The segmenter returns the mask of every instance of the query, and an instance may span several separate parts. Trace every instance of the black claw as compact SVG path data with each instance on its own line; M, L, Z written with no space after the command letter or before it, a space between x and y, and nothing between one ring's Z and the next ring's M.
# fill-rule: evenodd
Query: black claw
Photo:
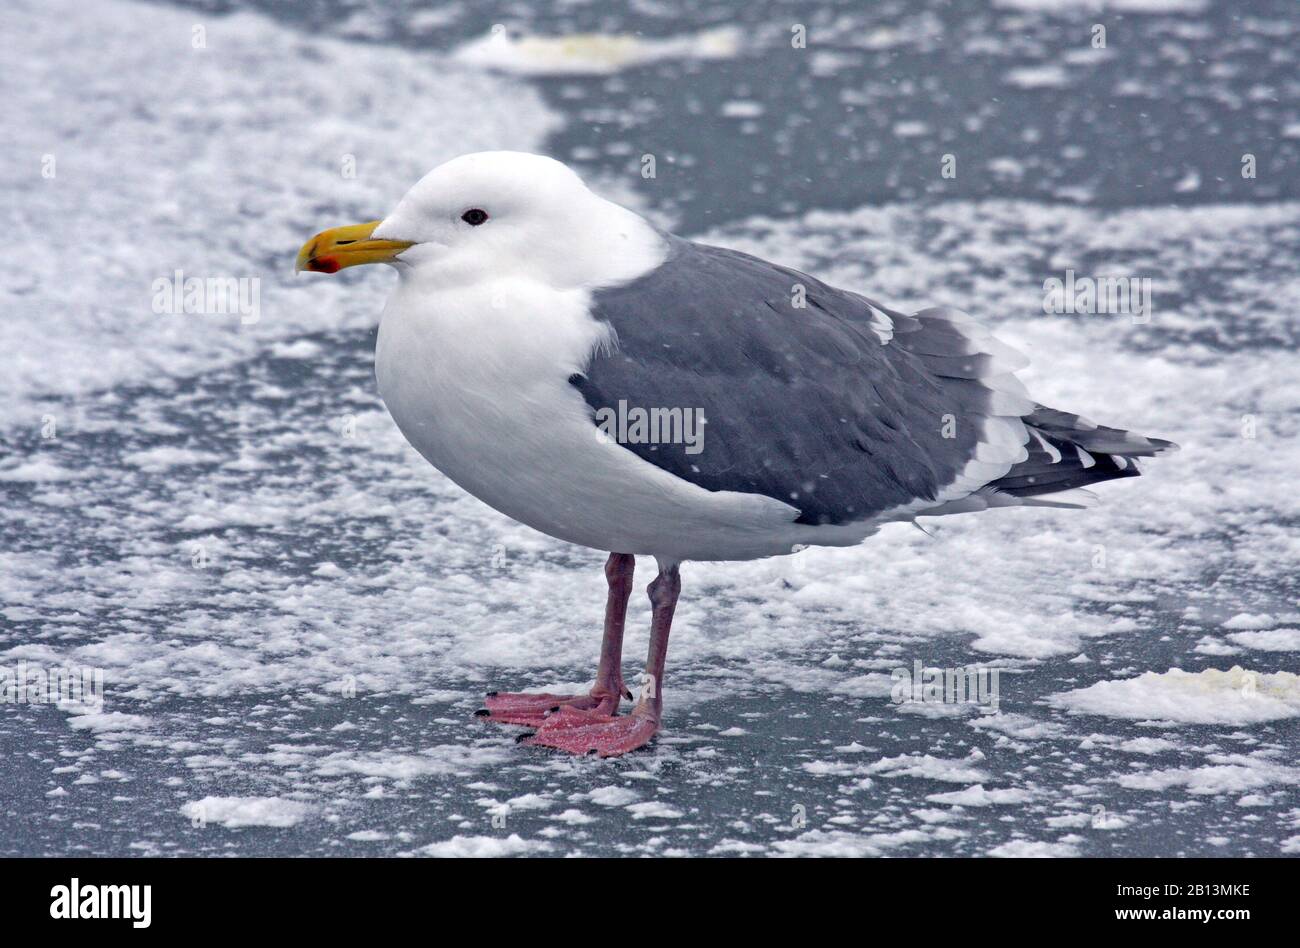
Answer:
M558 705L549 709L548 713L555 713L560 710L560 706Z
M491 712L490 710L485 708L481 708L474 712L475 716L480 717L486 717L490 716Z
M500 693L497 691L490 691L486 693L486 697L495 697Z
M631 701L634 700L634 696L630 690L625 687L623 690L623 697L627 700Z
M524 733L519 735L515 739L515 743L518 744L522 743L534 735L530 733Z

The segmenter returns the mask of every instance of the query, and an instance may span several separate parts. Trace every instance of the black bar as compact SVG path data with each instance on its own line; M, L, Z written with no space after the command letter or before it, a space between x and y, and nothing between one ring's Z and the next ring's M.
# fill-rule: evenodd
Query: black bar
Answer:
M553 932L556 922L637 924L652 907L668 918L714 916L740 926L773 913L806 913L809 920L846 919L867 936L895 923L941 935L974 924L989 934L1031 924L1036 931L1185 932L1194 928L1228 936L1258 922L1280 925L1294 917L1288 895L1298 864L1292 860L919 860L590 860L240 859L54 859L0 860L0 911L7 937L34 926L54 933L75 925L79 934L111 929L130 934L227 934L268 933L376 936L376 926L443 924L457 917L496 930L514 924ZM81 894L96 886L149 886L149 927L137 927L132 919L51 918L59 886L70 888L75 877ZM1208 910L1212 918L1187 917ZM1135 910L1151 915L1120 917Z

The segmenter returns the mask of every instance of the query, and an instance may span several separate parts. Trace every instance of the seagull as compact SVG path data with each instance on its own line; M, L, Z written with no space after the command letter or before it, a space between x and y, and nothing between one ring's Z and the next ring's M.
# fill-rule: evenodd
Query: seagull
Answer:
M1140 436L1036 403L1014 375L1028 360L959 310L937 306L907 316L862 295L754 256L677 237L595 193L564 163L539 155L502 151L466 154L429 171L383 220L325 230L300 249L296 269L331 273L360 264L387 263L400 275L380 318L375 371L382 398L401 433L428 462L465 490L507 516L560 540L606 552L607 603L595 683L587 694L488 693L480 717L530 728L521 742L577 754L616 756L645 746L661 728L666 653L685 560L738 561L789 554L811 545L855 546L888 523L1003 507L1085 507L1094 501L1084 485L1139 474L1138 460L1177 449L1172 442ZM639 695L634 697L622 675L622 639L637 555L655 558L649 651Z

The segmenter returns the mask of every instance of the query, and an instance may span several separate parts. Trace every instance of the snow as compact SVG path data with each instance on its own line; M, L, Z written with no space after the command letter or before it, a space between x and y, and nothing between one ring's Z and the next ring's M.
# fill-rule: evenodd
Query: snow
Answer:
M1253 649L1275 652L1289 652L1300 651L1300 628L1280 628L1265 630L1229 634L1228 639L1236 644Z
M1011 70L1006 74L1005 79L1008 83L1024 89L1030 89L1067 86L1069 80L1068 73L1062 67L1055 65L1040 66L1019 68Z
M504 761L507 757L499 748L490 746L466 747L451 745L438 745L424 750L417 754L382 752L335 752L324 756L315 765L316 772L323 776L337 776L352 774L397 780L408 780L419 777L447 775L466 775Z
M468 836L456 835L447 840L432 843L419 850L422 855L441 858L495 858L534 854L546 852L552 848L548 843L535 840L526 840L514 833L503 838L484 836Z
M152 722L147 716L130 714L114 711L105 713L101 712L83 713L71 715L68 722L71 728L93 732L105 732L114 734L125 731L135 731L149 727Z
M0 481L19 482L53 482L70 480L85 476L82 472L65 468L47 459L38 460L0 469Z
M162 447L149 450L129 453L123 456L122 460L125 464L151 472L162 472L176 467L219 462L223 458L214 454L182 448Z
M1172 741L1163 738L1149 737L1141 737L1127 740L1118 745L1119 749L1125 752L1148 755L1163 753L1176 750L1181 746Z
M925 798L931 802L964 807L979 807L1014 804L1026 802L1030 797L1027 791L1013 788L996 788L988 791L982 784L976 784L963 790L932 794Z
M185 804L181 809L181 813L197 825L212 823L231 828L258 826L284 828L295 826L312 814L314 808L302 802L275 797L224 797L210 796Z
M627 788L614 786L598 787L586 795L591 802L601 806L610 807L623 807L633 803L639 799L639 794Z
M1256 756L1222 755L1210 755L1211 763L1203 766L1161 769L1119 776L1117 783L1123 787L1147 791L1166 792L1172 788L1183 787L1190 794L1198 796L1222 795L1252 791L1274 786L1300 786L1300 768L1278 764L1272 760Z
M972 760L949 760L936 758L929 755L911 755L882 759L866 768L866 772L886 777L912 777L956 783L978 783L989 779L987 772L972 765Z
M514 35L498 23L487 35L464 43L452 52L452 59L468 66L511 74L533 76L560 76L605 75L667 59L729 59L736 55L740 47L740 33L731 27L722 27L690 35L653 39L627 35L584 34L562 36Z
M505 805L511 810L541 810L548 809L555 805L554 801L536 793L529 793L509 799Z
M844 831L813 830L799 835L793 839L776 843L773 848L781 855L794 857L851 858L882 855L893 850L931 841L931 834L920 830L909 829L893 833L876 833L865 835Z
M1075 714L1089 714L1138 720L1157 719L1189 724L1248 724L1300 716L1300 675L1286 672L1258 673L1235 666L1227 671L1208 669L1192 674L1175 668L1163 673L1147 672L1135 678L1098 682L1085 688L1052 696L1053 703Z
M1057 858L1077 856L1077 848L1070 843L1022 840L1015 840L995 847L988 852L990 856L1002 858Z
M759 102L744 100L734 100L723 104L721 112L723 117L734 118L756 118L762 115L765 110L763 105Z
M353 841L362 842L381 842L390 838L390 835L382 831L374 830L362 830L347 834L345 838Z
M569 808L559 813L553 815L548 818L574 826L590 824L596 822L595 818L588 815L576 808Z
M1237 630L1256 630L1267 629L1275 625L1276 621L1272 615L1263 614L1238 613L1222 623L1222 628Z
M628 805L625 809L631 814L632 818L637 820L646 819L678 819L684 815L682 811L660 801L647 801Z

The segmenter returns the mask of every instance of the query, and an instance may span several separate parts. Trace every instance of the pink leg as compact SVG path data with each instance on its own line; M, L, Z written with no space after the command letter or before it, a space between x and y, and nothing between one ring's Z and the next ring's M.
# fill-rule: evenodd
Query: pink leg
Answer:
M635 559L632 555L611 553L605 568L609 588L600 658L595 684L588 695L488 692L484 708L475 713L493 722L539 727L554 710L569 708L611 716L617 709L621 696L631 697L621 676L621 651L627 606L632 587Z
M644 746L658 731L662 713L662 686L670 628L681 585L678 567L674 564L662 568L648 589L652 605L652 621L645 682L640 698L629 715L618 716L562 708L547 718L536 734L522 742L580 754L596 754L602 757L617 756Z

